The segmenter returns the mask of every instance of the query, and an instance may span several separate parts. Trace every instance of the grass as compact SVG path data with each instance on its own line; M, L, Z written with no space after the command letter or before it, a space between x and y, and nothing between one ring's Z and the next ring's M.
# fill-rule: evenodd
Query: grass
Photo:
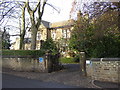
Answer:
M61 63L66 63L75 64L78 63L73 60L75 59L71 57L71 58L62 57L59 59Z

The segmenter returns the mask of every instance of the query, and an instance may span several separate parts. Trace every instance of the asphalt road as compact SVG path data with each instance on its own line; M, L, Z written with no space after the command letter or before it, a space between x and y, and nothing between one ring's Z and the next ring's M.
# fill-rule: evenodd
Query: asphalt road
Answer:
M38 80L29 79L21 77L10 75L6 74L2 74L2 88L78 88L78 87L66 85L60 83L52 82L45 82Z

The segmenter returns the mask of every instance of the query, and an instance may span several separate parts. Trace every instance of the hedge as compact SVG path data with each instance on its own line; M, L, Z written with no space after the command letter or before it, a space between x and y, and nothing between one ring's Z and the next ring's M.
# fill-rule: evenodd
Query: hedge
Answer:
M34 57L43 56L44 54L44 52L40 50L2 50L2 56L30 56Z

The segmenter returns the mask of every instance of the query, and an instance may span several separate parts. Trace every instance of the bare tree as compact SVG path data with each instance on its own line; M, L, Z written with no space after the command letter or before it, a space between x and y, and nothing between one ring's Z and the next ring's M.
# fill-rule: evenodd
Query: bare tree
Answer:
M12 1L4 1L1 3L0 4L1 9L0 10L1 10L0 15L0 25L4 27L5 25L5 27L9 27L11 31L12 30L17 30L15 29L19 30L19 34L9 35L12 36L20 36L20 49L23 49L23 46L25 34L27 27L28 29L29 22L27 21L28 22L24 22L26 21L25 14L26 2L14 1L10 2ZM10 20L14 21L12 20L15 19L19 25L19 26L16 27L15 25L7 25L8 21Z
M34 9L31 9L29 2L29 0L25 3L27 3L27 9L30 16L31 24L31 34L32 32L31 37L32 41L31 42L31 49L36 49L36 37L39 26L41 24L41 20L43 15L44 10L47 0L44 0L43 2L40 0L38 2L38 3ZM36 23L35 19L35 12L38 11L38 18Z
M72 18L76 15L79 10L84 14L87 14L85 13L89 14L90 19L91 18L94 18L99 16L108 11L112 9L119 9L120 11L119 7L120 9L119 3L120 5L120 2L109 2L111 1L107 2L102 2L94 0L73 0L72 7L70 13L70 17Z

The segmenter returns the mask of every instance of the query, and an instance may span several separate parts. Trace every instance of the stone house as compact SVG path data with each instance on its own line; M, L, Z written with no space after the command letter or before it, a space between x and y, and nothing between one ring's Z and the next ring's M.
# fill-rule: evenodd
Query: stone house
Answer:
M73 28L74 21L72 20L63 21L59 22L52 23L42 20L41 24L37 33L37 37L36 40L37 38L36 45L36 50L39 50L43 42L48 38L52 38L54 42L55 41L57 43L58 47L59 47L64 51L66 50L64 49L68 49L65 47L69 46L67 44L67 42L69 39L71 35L71 31ZM30 50L31 48L31 31L29 30L27 34L27 36L24 40L24 49L26 50ZM17 40L12 44L12 46L14 50L18 50L19 48L20 38L15 39Z

